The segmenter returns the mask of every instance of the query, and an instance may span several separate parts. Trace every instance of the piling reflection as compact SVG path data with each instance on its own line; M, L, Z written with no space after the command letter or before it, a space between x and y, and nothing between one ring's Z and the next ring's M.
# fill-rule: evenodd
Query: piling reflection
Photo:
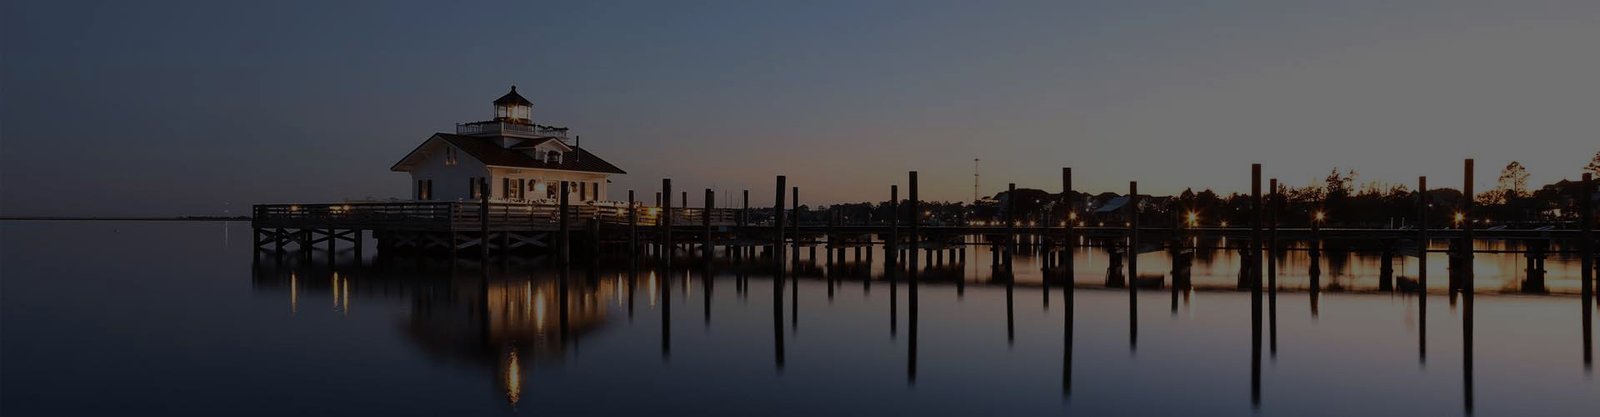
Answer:
M1094 269L1105 267L1084 258L1109 253L1065 248L1058 251L1021 247L1014 256L997 256L1001 263L987 274L967 272L965 261L986 256L957 256L965 251L947 250L944 264L936 254L932 265L923 265L928 252L883 247L882 268L856 272L836 257L832 266L802 250L776 249L781 256L736 260L748 250L739 246L690 268L670 270L666 259L589 263L576 269L530 264L509 268L498 262L489 268L445 260L398 257L375 259L371 264L341 265L257 263L257 290L282 290L291 313L307 309L307 295L330 296L333 312L358 315L364 310L351 307L370 297L404 298L411 305L403 327L408 340L432 356L473 364L493 376L507 403L515 407L529 402L528 380L543 366L565 361L582 337L610 324L609 313L633 319L639 307L651 307L660 318L661 360L672 358L673 338L671 312L674 298L702 297L704 325L713 326L713 308L728 308L730 301L714 302L718 279L732 279L739 299L750 291L750 274L772 281L773 361L780 374L786 366L787 340L797 328L798 303L803 281L821 283L830 289L847 278L888 281L889 305L890 339L905 325L906 384L916 385L922 366L940 366L918 350L923 343L940 343L940 337L922 338L920 291L949 291L965 281L1004 300L1007 345L1027 346L1025 319L1030 303L1018 306L1014 298L1041 289L1046 278L1059 293L1062 324L1061 394L1070 398L1074 390L1074 339L1079 330L1077 291L1100 286L1087 274L1079 275L1072 270L1079 261ZM1278 296L1284 266L1294 255L1270 239L1257 249L1233 250L1230 256L1211 255L1213 259L1234 259L1241 264L1228 275L1242 278L1250 297L1250 404L1262 404L1264 355L1275 358L1279 347ZM1195 286L1180 277L1189 269L1170 263L1166 273L1126 281L1114 290L1127 293L1129 350L1138 349L1138 292L1166 286L1173 300L1173 310L1196 291L1238 291L1237 286ZM1474 406L1474 307L1471 290L1461 297L1464 409L1470 413ZM1136 245L1124 252L1125 276L1137 276L1146 264L1167 259L1202 258L1189 246L1200 242L1188 238L1177 256L1165 251L1144 253ZM1592 366L1592 303L1585 297L1582 318L1582 364ZM1427 299L1418 298L1418 361L1425 361L1427 353ZM1037 269L1019 267L1024 262L1042 262L1062 253L1072 254L1057 264ZM830 327L825 318L831 311L817 311L817 326ZM1046 274L1030 286L1025 272ZM1307 287L1315 313L1318 290ZM987 245L968 247L980 253ZM1301 265L1314 272L1317 264ZM1417 279L1426 280L1426 268Z

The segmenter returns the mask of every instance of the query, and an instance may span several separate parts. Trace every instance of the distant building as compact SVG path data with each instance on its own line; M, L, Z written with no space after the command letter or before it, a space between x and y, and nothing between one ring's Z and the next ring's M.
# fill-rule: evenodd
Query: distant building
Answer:
M569 181L569 201L578 202L606 200L610 174L626 174L623 170L582 148L576 136L569 143L568 128L540 125L532 122L532 103L517 93L514 85L511 91L493 102L494 116L493 120L457 124L455 134L435 133L392 166L390 170L412 174L412 199L448 201L481 199L479 183L487 179L490 199L498 201L530 201L559 199L560 181Z

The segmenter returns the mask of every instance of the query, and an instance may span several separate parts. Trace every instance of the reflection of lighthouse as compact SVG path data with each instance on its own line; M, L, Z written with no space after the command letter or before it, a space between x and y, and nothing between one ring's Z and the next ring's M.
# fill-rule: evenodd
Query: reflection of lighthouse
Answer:
M424 265L425 260L397 260L404 268L376 265L372 268L329 270L286 265L259 264L252 272L255 291L282 291L288 300L290 315L301 307L301 297L320 293L331 296L334 310L349 314L351 303L359 298L392 299L398 297L410 299L409 316L400 323L399 330L427 355L460 365L489 370L513 408L521 402L523 382L540 363L558 363L564 360L568 339L575 339L604 325L609 303L623 304L630 297L627 274L604 280L592 275L562 279L561 274L546 270L513 272L519 277L489 276L481 277L453 276L450 270Z
M571 279L564 287L559 278L542 279L526 278L501 279L492 278L485 280L450 280L448 291L421 291L413 295L413 309L405 328L410 338L429 355L491 369L509 405L515 408L523 399L523 383L540 363L558 363L564 360L569 341L598 328L605 322L607 307L625 283L619 278L612 280Z

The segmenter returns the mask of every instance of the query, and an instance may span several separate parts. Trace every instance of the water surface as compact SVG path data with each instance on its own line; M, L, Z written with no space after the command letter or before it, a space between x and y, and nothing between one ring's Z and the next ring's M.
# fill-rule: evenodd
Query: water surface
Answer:
M1264 294L1258 326L1251 292L1235 290L1238 254L1220 251L1198 255L1191 290L1106 288L1107 256L1090 248L1075 258L1077 287L1069 294L1057 281L1046 287L1037 256L1018 255L1012 285L994 279L987 248L972 247L965 262L919 267L918 282L885 276L882 251L868 262L811 260L807 251L784 279L774 279L768 266L719 261L708 280L701 266L679 260L667 273L614 258L561 270L536 259L453 263L438 258L372 255L358 263L345 251L331 269L321 257L253 260L247 223L2 222L0 228L0 415L599 415L644 414L735 415L1487 415L1548 416L1593 415L1600 391L1584 355L1587 344L1572 262L1551 259L1550 295L1520 295L1519 256L1479 255L1470 339L1465 337L1468 303L1444 293L1445 261L1436 260L1425 311L1418 295L1378 291L1373 254L1326 254L1317 291L1308 291L1308 259L1291 252L1283 263L1282 292ZM1171 260L1161 253L1140 256L1141 277L1166 275ZM1413 274L1412 259L1397 263L1397 275Z

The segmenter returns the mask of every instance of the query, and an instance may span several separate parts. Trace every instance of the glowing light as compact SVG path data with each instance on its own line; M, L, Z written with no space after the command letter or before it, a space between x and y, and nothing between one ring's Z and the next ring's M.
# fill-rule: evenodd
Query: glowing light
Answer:
M342 285L341 298L341 310L344 315L348 315L349 311L349 298L350 294L349 285L349 278L344 278L340 280Z
M1068 219L1071 220L1077 220L1079 215L1075 212L1071 213L1069 213Z
M290 290L291 314L298 312L297 311L298 293L297 276L293 273L291 273L290 280Z
M330 283L333 293L333 306L336 311L341 307L340 278L337 272L332 274L331 285Z
M1326 212L1319 210L1313 214L1313 219L1317 222L1324 222L1326 219Z
M1220 226L1225 228L1228 227L1229 227L1229 222L1224 220L1220 222Z
M506 396L510 405L514 406L520 401L521 385L521 378L520 361L516 350L512 349L508 356L506 368L503 377L506 389Z
M543 330L546 319L546 314L547 304L546 297L542 290L534 292L532 307L534 315L535 326L536 330Z
M1454 215L1454 221L1459 224L1465 221L1465 217L1464 213L1460 212L1456 212Z
M1199 222L1199 216L1197 212L1191 211L1186 214L1186 219L1188 226L1193 227L1198 226Z
M652 271L647 277L646 282L647 294L647 298L651 307L655 307L657 303L658 293L657 288L658 288L656 272Z

